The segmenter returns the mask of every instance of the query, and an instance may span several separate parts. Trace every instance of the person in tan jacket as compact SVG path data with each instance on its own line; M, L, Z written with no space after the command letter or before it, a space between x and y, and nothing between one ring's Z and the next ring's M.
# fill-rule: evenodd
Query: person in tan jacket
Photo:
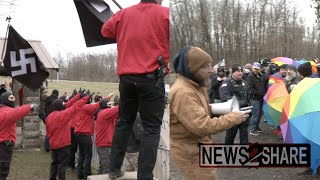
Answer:
M212 65L212 59L210 55L198 47L186 46L174 57L174 71L180 75L172 86L170 93L170 134L171 156L177 166L187 179L199 179L203 180L210 179L210 180L217 179L216 173L216 169L212 168L203 168L199 167L199 143L208 144L212 144L213 142L209 135L218 133L241 123L249 116L249 112L234 112L218 117L211 117L211 108L209 107L209 103L207 91L210 80L210 76L213 72Z

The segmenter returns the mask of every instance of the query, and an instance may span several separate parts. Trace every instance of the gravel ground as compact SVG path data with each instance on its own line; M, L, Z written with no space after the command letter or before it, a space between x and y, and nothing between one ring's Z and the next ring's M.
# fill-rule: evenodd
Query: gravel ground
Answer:
M252 180L250 179L261 180L279 179L284 180L304 180L308 179L313 180L320 179L320 173L315 177L308 175L302 175L298 174L306 170L303 168L261 168L257 169L251 168L218 168L217 172L219 179L224 180L241 180L245 179ZM256 142L261 143L283 143L282 139L281 139L273 134L273 129L265 122L261 121L260 126L265 131L261 135L256 137L249 135L249 142L254 143ZM173 160L171 160L171 163L170 170L171 168L170 177L171 180L184 180L184 177L175 166ZM223 143L224 141L225 132L223 132L213 136L214 142L217 143ZM239 143L239 137L237 136L234 143Z

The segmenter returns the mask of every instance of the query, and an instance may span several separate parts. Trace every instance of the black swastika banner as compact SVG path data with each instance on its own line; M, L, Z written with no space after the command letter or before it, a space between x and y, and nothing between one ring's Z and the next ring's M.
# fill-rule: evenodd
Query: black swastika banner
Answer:
M35 90L39 89L43 82L49 75L49 73L43 64L39 59L33 48L31 46L24 38L20 36L16 30L11 26L9 26L9 33L8 37L6 50L5 57L3 61L5 71L10 74L13 79L15 79L30 89L35 91Z

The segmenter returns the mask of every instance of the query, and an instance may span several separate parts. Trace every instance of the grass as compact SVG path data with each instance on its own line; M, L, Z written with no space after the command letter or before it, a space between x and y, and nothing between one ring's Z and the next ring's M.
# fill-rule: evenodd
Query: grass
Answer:
M14 151L9 175L8 180L30 180L37 179L42 180L47 180L49 177L51 158L51 153L47 153L42 149L33 149L31 150L20 150ZM81 86L82 89L90 89L90 92L99 92L104 97L111 93L116 93L116 95L119 95L118 87L118 83L98 82L72 81L58 80L60 81L52 80L54 81L48 80L48 91L47 95L50 95L53 89L59 90L60 97L65 91L70 96L75 88L78 90ZM6 82L7 86L11 81L11 77L6 77L0 76L0 85ZM66 179L77 179L76 172L67 172ZM96 174L96 170L92 169L93 174ZM41 148L42 148L43 140L41 142Z
M119 83L99 82L92 82L80 81L76 81L58 80L60 81L54 80L48 80L48 91L47 95L51 95L52 90L57 89L59 92L59 96L62 96L65 91L69 97L72 93L75 88L78 91L80 87L87 90L89 89L91 93L95 92L97 95L98 91L104 97L111 93L115 93L115 95L119 95L118 84ZM11 78L10 77L6 77L0 76L0 84L7 83L7 85L11 82Z

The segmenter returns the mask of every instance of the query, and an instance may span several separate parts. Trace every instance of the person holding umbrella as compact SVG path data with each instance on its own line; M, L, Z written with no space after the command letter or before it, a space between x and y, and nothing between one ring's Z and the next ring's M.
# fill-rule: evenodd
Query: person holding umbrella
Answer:
M295 65L291 64L290 63L287 67L287 74L285 80L286 87L289 93L293 90L293 89L301 80L300 75L299 77L298 71Z

